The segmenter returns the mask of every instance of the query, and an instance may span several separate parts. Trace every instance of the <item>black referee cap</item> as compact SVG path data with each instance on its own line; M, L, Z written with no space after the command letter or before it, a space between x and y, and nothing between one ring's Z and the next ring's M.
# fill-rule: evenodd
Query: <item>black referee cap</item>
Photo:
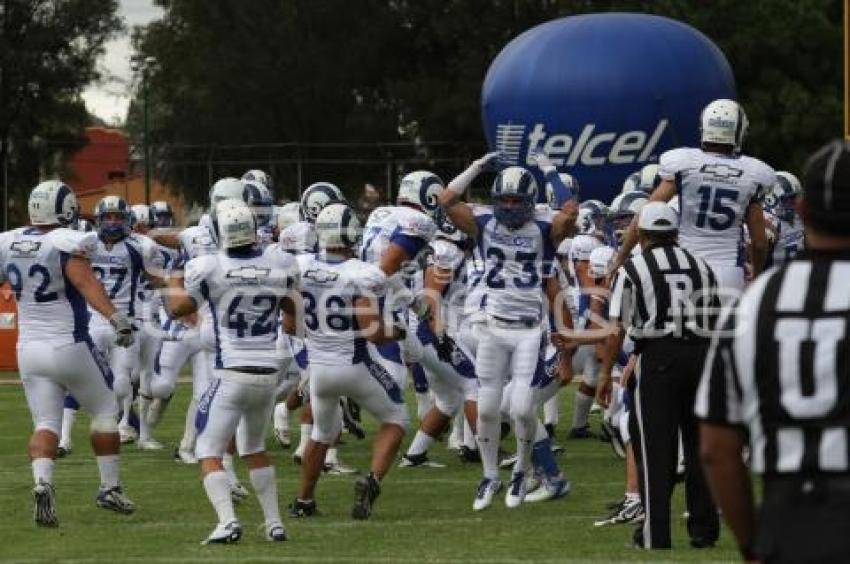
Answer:
M803 196L816 228L832 232L849 233L850 229L846 222L850 221L850 143L840 139L836 139L822 147L809 158L804 168L803 177Z

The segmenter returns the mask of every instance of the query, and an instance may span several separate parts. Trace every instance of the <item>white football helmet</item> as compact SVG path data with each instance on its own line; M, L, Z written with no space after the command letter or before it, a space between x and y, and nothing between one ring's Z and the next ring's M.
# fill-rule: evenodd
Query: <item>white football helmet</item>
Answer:
M274 223L276 228L281 231L294 224L299 222L301 216L300 203L296 202L290 202L282 206L276 206L274 212Z
M424 170L420 170L406 174L401 180L396 200L396 204L412 204L428 215L433 217L437 216L440 208L437 199L439 195L444 189L443 181L435 174Z
M242 181L233 177L225 177L215 182L210 191L210 206L211 210L215 208L216 204L227 199L237 199L245 201L245 186Z
M68 226L73 225L77 218L79 211L79 203L72 189L60 180L50 180L38 184L31 192L28 203L28 210L31 225L55 225Z
M262 170L258 169L252 169L247 171L242 175L241 179L245 181L254 181L262 184L271 190L275 187L271 176Z
M217 203L211 216L213 231L219 247L223 249L229 249L255 244L257 239L257 228L256 219L250 207L240 199L227 199Z
M590 255L589 260L589 272L592 278L604 278L610 274L615 256L615 248L604 245L593 250Z
M574 196L578 194L580 190L580 186L576 178L567 173L559 173L558 175L563 184L567 187ZM549 181L545 183L545 194L546 200L550 208L554 210L559 210L561 206L557 202L554 188Z
M243 180L244 190L243 196L245 201L252 210L256 217L258 226L266 226L271 220L273 209L273 202L270 190L263 184L257 181L249 181Z
M163 200L161 200L152 202L150 207L154 217L155 223L151 226L162 227L173 227L175 223L174 218L174 213L169 203Z
M641 191L647 194L650 194L657 188L661 181L658 165L654 163L651 163L646 165L638 171L628 176L624 182L621 192L623 194L633 191Z
M334 184L327 182L318 182L309 186L303 193L300 200L302 219L310 223L315 223L321 211L328 205L335 203L340 203L347 204L347 201L341 190Z
M156 225L156 220L152 209L149 205L142 204L131 205L131 227L134 227L138 225L144 225L148 227L152 227Z
M734 147L735 152L739 152L748 127L748 121L742 106L733 100L725 99L711 101L703 110L700 117L701 144L711 143L730 146Z
M349 249L358 245L362 234L362 225L354 212L347 204L335 203L324 207L317 217L315 224L319 245L322 250L345 248Z

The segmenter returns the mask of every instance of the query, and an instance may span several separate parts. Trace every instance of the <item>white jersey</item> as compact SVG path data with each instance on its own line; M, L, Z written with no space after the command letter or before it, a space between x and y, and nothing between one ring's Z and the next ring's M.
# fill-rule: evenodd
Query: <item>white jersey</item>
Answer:
M355 259L332 262L324 254L308 254L296 257L300 271L301 289L304 302L304 320L306 328L306 337L309 344L309 364L342 365L348 366L359 361L361 355L365 354L365 340L361 337L353 315L354 307L353 302L356 296L368 296L378 300L386 293L386 275L377 267Z
M363 240L360 253L360 259L371 264L378 265L384 253L391 243L399 244L408 254L412 260L422 251L435 235L437 228L433 220L422 212L406 206L385 206L375 209L370 215L364 229Z
M107 294L117 310L133 318L141 316L139 305L139 291L145 283L145 272L161 275L165 265L165 261L150 238L136 234L132 234L113 244L108 244L100 240L90 257L92 268L98 280L102 283ZM104 326L109 324L108 320L90 308L92 324Z
M748 206L759 199L763 191L775 183L776 177L773 169L761 161L747 156L732 157L705 152L696 148L680 148L662 153L659 163L659 174L663 179L675 181L680 200L679 244L684 248L713 265L724 266L739 266L743 264L742 225Z
M318 239L314 224L305 221L301 221L287 227L279 233L278 244L280 249L296 255L310 253L314 253L318 252Z
M447 326L454 327L463 312L467 289L467 281L466 258L464 251L451 241L437 238L432 244L433 254L429 256L428 263L446 272L447 276L439 281L447 284L442 292L443 318Z
M279 369L283 359L277 354L276 341L281 299L298 284L298 272L293 257L280 252L265 252L255 249L250 255L235 255L228 253L202 256L191 260L186 265L184 283L186 290L199 306L205 303L209 305L215 334L214 363L215 368L256 367Z
M765 267L777 266L781 266L792 259L800 252L804 249L805 244L802 220L795 214L793 222L788 222L781 219L770 213L765 213L766 223L768 223L774 235L771 252L768 258L768 263Z
M270 225L267 225L258 227L257 232L257 244L260 248L264 249L274 243L274 228Z
M89 339L88 325L89 315L84 297L65 279L65 266L69 258L74 255L89 257L94 253L98 242L97 234L93 232L79 232L68 229L58 228L46 233L35 227L24 227L0 234L0 277L8 281L15 295L19 318L19 343L39 341L48 341L57 345L69 344Z
M544 315L543 280L552 275L552 264L555 250L551 240L551 210L541 210L535 213L535 218L518 228L512 230L497 222L491 210L484 208L472 208L478 228L478 245L484 261L485 271L483 282L486 288L483 307L487 314L501 319L517 321L540 321Z
M186 260L192 259L201 256L218 253L218 248L209 227L198 225L198 226L188 227L181 231L178 237L185 256Z

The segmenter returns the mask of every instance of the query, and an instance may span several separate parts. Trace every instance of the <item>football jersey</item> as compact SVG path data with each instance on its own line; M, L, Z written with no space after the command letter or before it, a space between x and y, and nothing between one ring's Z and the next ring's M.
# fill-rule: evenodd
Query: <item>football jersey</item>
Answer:
M541 321L544 315L543 280L552 275L552 264L555 249L551 241L551 210L535 213L535 217L517 229L509 229L497 221L490 209L472 208L478 230L478 244L484 263L483 283L486 289L483 306L485 312L489 315L508 320L521 321Z
M279 369L282 359L276 349L277 331L281 299L298 284L298 271L293 257L280 252L264 252L256 249L249 255L232 255L224 252L214 255L204 255L191 260L186 264L184 278L185 289L198 305L209 304L214 334L214 364L215 368L256 367Z
M19 321L19 343L34 341L48 341L58 344L68 344L89 338L88 328L89 314L85 299L65 278L65 265L72 255L91 256L97 247L98 240L96 232L81 232L60 228L45 232L33 227L24 227L0 234L0 271L11 286L17 302Z
M782 220L771 214L766 214L766 220L772 228L774 234L774 238L766 267L777 266L782 266L793 258L804 249L804 237L802 221L796 214L793 222L789 222Z
M265 248L270 245L274 244L274 228L270 225L266 225L258 227L257 232L257 243L260 248Z
M704 152L697 148L680 148L662 153L659 163L659 174L663 179L675 181L680 201L679 243L682 247L712 264L727 266L743 265L742 244L742 226L746 210L751 203L758 201L763 191L773 185L776 180L774 170L761 161L744 155L734 157Z
M386 275L376 266L354 259L333 262L323 254L307 254L296 257L300 272L301 290L304 303L304 320L311 364L352 365L364 351L365 341L360 334L354 314L354 299L358 296L369 296L379 300L386 292Z
M120 241L110 245L100 240L90 257L92 268L98 280L102 283L107 294L117 310L133 318L142 314L138 309L138 292L144 282L145 272L162 273L165 263L154 242L143 235L132 234ZM108 320L90 308L92 324L108 325Z
M451 241L437 238L432 244L433 252L428 258L428 263L446 272L445 277L439 280L446 284L442 292L443 319L447 326L455 326L458 319L462 314L466 297L466 285L467 281L466 258L464 251Z
M278 244L280 249L293 254L299 254L314 253L318 252L318 240L314 224L302 220L287 227L279 233Z
M187 260L195 258L199 256L218 253L218 248L209 227L199 225L183 229L178 236L182 248Z
M360 259L371 264L378 265L384 253L391 243L397 244L404 248L412 260L427 246L438 230L433 220L422 212L406 206L384 206L376 209L371 213L364 228L363 241L361 246Z

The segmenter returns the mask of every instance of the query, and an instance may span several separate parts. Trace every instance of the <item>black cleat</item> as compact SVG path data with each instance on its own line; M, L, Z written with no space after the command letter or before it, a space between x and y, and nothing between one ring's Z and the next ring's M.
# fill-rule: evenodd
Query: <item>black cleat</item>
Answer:
M56 513L55 502L55 490L52 484L40 481L32 490L34 505L33 514L34 520L37 525L45 527L57 527L59 523Z
M571 429L568 435L568 439L586 439L595 438L595 434L591 431L589 425L584 425L586 426Z
M57 458L63 458L70 455L72 453L72 449L69 447L59 446L57 449Z
M291 518L305 518L314 516L318 514L316 500L307 500L307 501L296 498L288 507L288 513Z
M359 520L365 520L369 518L371 514L374 502L380 493L380 485L372 473L367 476L358 478L354 484L355 502L352 511L352 518Z
M480 453L478 449L472 449L465 445L461 445L458 455L461 461L467 463L481 463L481 458Z

